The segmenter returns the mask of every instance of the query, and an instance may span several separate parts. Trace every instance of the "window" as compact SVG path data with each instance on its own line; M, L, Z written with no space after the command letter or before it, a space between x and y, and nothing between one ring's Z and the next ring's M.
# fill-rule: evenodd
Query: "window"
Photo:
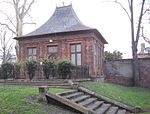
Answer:
M49 60L51 58L56 58L57 56L58 49L56 48L59 48L55 45L56 46L48 46L48 51L49 57L48 55Z
M49 46L48 49L48 53L57 53L57 46Z
M71 63L75 65L81 65L81 60L82 62L81 55L81 44L72 44L71 47Z
M35 47L33 48L28 48L28 59L31 60L36 60L36 48Z

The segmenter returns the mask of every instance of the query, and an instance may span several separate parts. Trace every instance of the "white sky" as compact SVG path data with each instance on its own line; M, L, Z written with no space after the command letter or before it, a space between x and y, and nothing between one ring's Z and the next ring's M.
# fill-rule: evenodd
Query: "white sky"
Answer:
M128 58L131 57L131 51L130 24L127 16L124 11L120 8L120 6L116 4L111 2L112 3L105 2L101 2L101 0L72 0L72 4L75 11L82 23L90 27L97 28L99 31L104 37L108 42L110 44L105 45L105 52L106 50L111 52L115 50L119 51L123 53L124 58ZM41 25L48 20L53 13L56 7L56 3L58 7L59 6L62 6L63 1L64 2L66 6L67 5L71 3L71 0L38 0L34 5L32 8L32 13L33 21L37 23L36 24L35 26L34 24L32 28L29 24L25 30L25 34L26 33L30 32Z
M62 6L63 1L65 5L69 5L72 1L73 8L81 21L84 25L94 28L97 28L99 31L104 37L108 42L110 44L105 45L105 51L109 51L111 52L115 50L119 51L123 53L124 58L130 58L132 54L131 53L131 46L130 23L128 17L119 5L112 2L101 2L107 0L36 0L36 3L33 4L31 11L32 20L37 24L35 25L26 25L24 29L24 34L26 34L33 31L34 30L39 27L49 19L52 15L53 14L57 3L57 6ZM10 9L5 6L3 7L8 10ZM140 40L139 44L143 41L141 40ZM125 2L124 0L121 1Z

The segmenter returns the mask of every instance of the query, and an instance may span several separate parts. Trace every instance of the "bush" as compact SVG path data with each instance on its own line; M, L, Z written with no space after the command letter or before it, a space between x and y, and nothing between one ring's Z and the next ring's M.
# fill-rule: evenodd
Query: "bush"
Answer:
M67 77L72 78L70 76L72 67L71 63L66 63L68 62L64 61L58 64L58 73L60 77L61 75L62 79L66 79Z
M5 63L1 65L1 69L2 71L1 70L2 74L3 79L12 78L13 78L13 69L14 69L12 64L10 63Z
M54 77L56 73L56 66L54 62L55 61L45 59L44 61L43 59L43 71L46 79L49 79L50 75L54 78Z
M35 72L37 68L37 62L33 60L29 60L31 61L27 60L26 63L26 65L29 77L30 80L33 79L34 75L35 77Z
M20 73L21 66L20 63L16 62L14 65L14 78L19 77Z

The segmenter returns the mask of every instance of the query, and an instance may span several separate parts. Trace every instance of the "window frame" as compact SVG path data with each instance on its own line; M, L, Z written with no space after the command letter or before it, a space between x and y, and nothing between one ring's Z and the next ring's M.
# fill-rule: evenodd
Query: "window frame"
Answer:
M82 64L82 47L81 43L72 43L74 44L70 44L70 59L72 64L76 66L81 66ZM72 61L72 55L75 55L75 62L73 64ZM78 57L79 59L78 55L80 55L80 61L81 61L79 65L78 63ZM72 46L76 46L75 47L74 51L72 51ZM80 50L79 52L77 46L80 45Z
M31 59L36 61L37 59L37 48L35 47L28 47L27 50L28 55L27 56L28 60L32 60ZM29 51L31 50L31 55ZM35 48L35 53L34 51ZM30 59L30 57L31 57L31 58Z
M48 54L54 54L58 53L58 45L48 45L47 48ZM51 48L56 47L56 52L50 52L49 49L51 47L53 47Z
M48 45L47 48L48 59L53 58L51 59L56 58L57 58L58 52L58 45ZM50 52L49 49L51 47L56 47L56 52Z

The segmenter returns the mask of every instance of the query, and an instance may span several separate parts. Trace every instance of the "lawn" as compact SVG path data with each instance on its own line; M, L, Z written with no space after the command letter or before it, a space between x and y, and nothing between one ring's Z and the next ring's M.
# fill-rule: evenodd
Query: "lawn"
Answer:
M0 86L0 114L46 114L50 113L57 114L59 113L64 114L78 114L71 111L61 107L50 104L48 105L45 103L33 102L29 102L27 99L28 96L38 95L38 89L37 87L29 86ZM143 108L150 109L150 89L147 89L135 87L126 87L112 84L104 83L88 82L84 82L86 83L82 83L81 85L91 90L97 92L95 93L100 94L116 100L121 102L127 104L134 106L140 106ZM56 88L50 88L49 90L50 92L54 92L56 93L65 91L64 89ZM150 114L150 113L146 113L146 114Z
M65 114L76 114L68 110L65 110L65 109L58 106L50 105L52 104L48 105L45 103L33 102L29 102L27 99L28 95L29 96L37 95L38 93L38 89L37 87L25 86L0 86L0 114L45 114L54 112L52 113L56 114L60 113ZM52 88L50 88L49 91L54 92L60 92L64 91L64 89Z
M127 87L113 84L103 83L90 82L86 82L81 84L82 86L91 90L97 93L110 98L113 99L114 99L120 102L134 106L141 106L143 108L150 110L150 89L141 88L137 87Z

